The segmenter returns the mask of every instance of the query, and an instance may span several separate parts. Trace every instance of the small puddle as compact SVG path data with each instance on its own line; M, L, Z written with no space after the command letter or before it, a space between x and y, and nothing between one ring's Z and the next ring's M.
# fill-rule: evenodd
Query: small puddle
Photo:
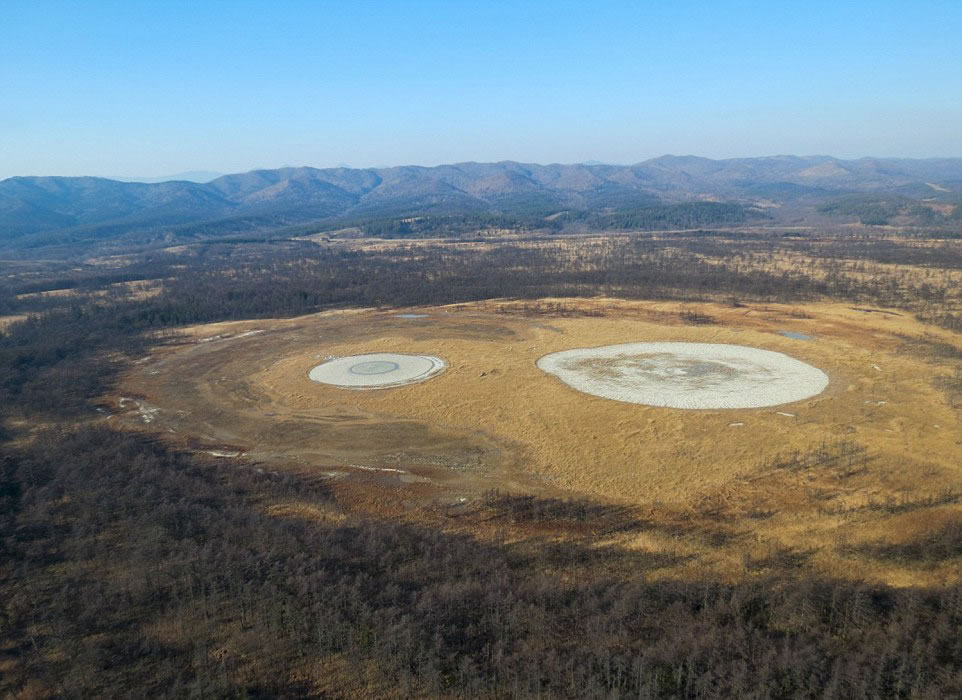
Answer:
M394 315L398 318L405 319L415 319L428 318L429 314L404 313Z
M800 332L787 330L782 330L777 332L782 336L794 339L808 341L813 339L812 335L808 335Z

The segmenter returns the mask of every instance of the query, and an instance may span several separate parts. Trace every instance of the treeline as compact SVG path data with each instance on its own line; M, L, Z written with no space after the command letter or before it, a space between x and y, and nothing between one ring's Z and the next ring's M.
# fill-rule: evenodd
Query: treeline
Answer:
M747 583L648 581L650 564L640 552L635 575L609 575L598 551L573 542L557 560L554 550L494 544L411 525L346 518L325 488L243 465L206 462L139 437L99 427L41 433L29 448L6 451L1 470L4 668L0 692L13 695L28 686L33 694L61 697L119 696L272 697L284 696L665 698L948 697L962 693L962 588L894 589L825 580L763 578ZM515 517L574 513L580 521L609 515L582 501L569 506L494 496ZM266 505L294 500L333 517L317 520L272 516ZM587 561L576 578L564 574Z
M597 212L566 214L559 219L563 222L578 221L585 223L590 229L608 231L633 230L692 229L707 227L743 224L753 219L760 220L768 218L763 211L737 203L699 201L670 204L654 204L607 213Z
M835 237L820 240L816 242L801 240L784 240L777 243L781 249L800 253L807 256L827 260L845 259L855 261L921 266L937 269L962 269L962 245L950 241L926 242L921 245L902 239L881 239L850 237Z
M535 214L491 214L485 213L441 215L421 215L404 218L391 217L387 218L357 220L353 223L363 235L382 238L424 238L462 236L489 230L509 230L517 232L531 231L546 228L548 224L544 219L545 213L540 211Z
M668 204L649 202L608 210L582 209L553 202L524 201L517 204L503 202L505 209L502 213L478 212L414 212L410 216L370 217L357 217L338 219L321 224L284 229L289 235L303 235L354 228L360 235L383 238L410 238L463 237L491 231L509 230L515 233L537 232L556 233L572 228L600 231L616 231L674 229L694 229L704 227L735 225L768 218L761 210L735 203L700 201Z
M860 223L867 225L884 225L913 203L909 198L895 195L854 195L831 201L819 207L820 212L830 214L857 217Z
M848 196L832 200L818 207L819 212L834 215L856 217L863 225L888 225L897 217L907 217L915 226L935 226L956 223L962 220L962 206L957 205L946 213L925 205L922 201L895 194L863 194Z

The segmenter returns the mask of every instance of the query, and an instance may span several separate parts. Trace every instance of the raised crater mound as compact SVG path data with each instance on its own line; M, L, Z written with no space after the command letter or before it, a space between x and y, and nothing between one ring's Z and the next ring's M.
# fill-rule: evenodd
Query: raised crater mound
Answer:
M446 363L440 358L432 356L391 353L374 353L333 358L311 369L308 375L312 381L350 389L372 389L396 387L424 381L438 374L446 367Z

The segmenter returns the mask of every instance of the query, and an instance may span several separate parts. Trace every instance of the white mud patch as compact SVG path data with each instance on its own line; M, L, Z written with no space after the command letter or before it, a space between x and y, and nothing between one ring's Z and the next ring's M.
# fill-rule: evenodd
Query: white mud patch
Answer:
M819 369L781 353L738 345L675 342L621 344L588 349L574 349L546 355L538 360L537 366L575 389L596 396L625 402L662 407L691 409L755 408L779 405L801 400L821 393L829 383L828 376Z
M435 376L445 369L446 363L439 357L388 353L375 353L345 357L332 358L310 370L309 377L312 381L352 389L374 389L395 387L420 382Z
M238 451L220 450L208 450L207 454L220 458L233 458L241 456L242 452Z

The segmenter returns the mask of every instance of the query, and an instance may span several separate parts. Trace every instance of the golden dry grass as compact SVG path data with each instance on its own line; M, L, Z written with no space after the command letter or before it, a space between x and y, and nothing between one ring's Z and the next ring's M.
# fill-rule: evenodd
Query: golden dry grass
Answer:
M270 504L265 510L266 514L273 517L299 519L322 523L334 523L342 521L345 516L329 507L320 508L317 504L286 501Z
M0 331L12 324L25 319L29 316L22 314L14 314L10 315L0 316Z
M962 518L962 508L950 495L962 491L962 429L959 411L933 381L950 366L925 349L937 342L962 349L959 337L897 312L868 313L844 304L726 306L722 305L563 299L533 303L493 302L417 310L432 318L412 321L375 311L337 312L286 320L211 324L187 329L183 343L159 350L125 377L122 394L139 398L139 410L128 402L118 419L204 449L230 448L276 467L328 479L347 504L396 517L431 519L434 501L479 503L485 489L578 497L627 506L650 526L596 541L672 554L677 563L658 572L669 577L711 574L729 580L788 566L808 567L826 574L909 585L958 579L957 560L918 566L854 555L853 546L878 540L907 541ZM621 403L579 393L535 367L538 357L560 350L628 342L669 340L742 344L786 353L827 371L832 383L822 395L786 406L759 409L688 411ZM379 391L353 391L311 383L306 373L327 356L389 351L439 355L450 363L444 374L420 384ZM807 454L825 445L853 444L868 449L864 469L842 469L815 464L793 470L778 461L790 453ZM286 517L330 517L302 512L298 504L274 504L272 513ZM713 324L685 325L678 314L686 308L713 317ZM782 337L780 329L812 334L813 342ZM494 531L480 518L468 527L484 536ZM145 425L143 408L159 408Z

